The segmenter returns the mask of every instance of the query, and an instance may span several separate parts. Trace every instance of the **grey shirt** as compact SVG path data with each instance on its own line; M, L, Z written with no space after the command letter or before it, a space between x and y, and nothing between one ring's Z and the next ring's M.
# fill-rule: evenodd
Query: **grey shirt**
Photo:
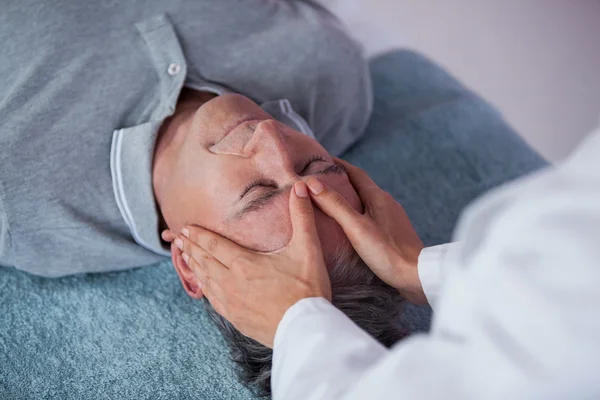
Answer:
M197 0L126 2L99 2L26 0L5 2L0 18L0 216L0 264L47 276L126 269L159 261L168 253L159 238L158 215L151 187L151 165L156 134L164 119L172 115L182 86L213 91L229 90L244 94L260 104L280 120L307 134L313 134L332 154L339 154L361 137L370 115L372 99L367 65L358 46L350 40L336 20L322 8L308 1L226 0Z

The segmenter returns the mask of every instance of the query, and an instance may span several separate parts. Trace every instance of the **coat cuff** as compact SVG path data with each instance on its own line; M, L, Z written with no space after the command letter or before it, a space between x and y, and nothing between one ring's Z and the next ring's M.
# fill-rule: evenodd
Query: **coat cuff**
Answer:
M449 250L457 244L454 243L440 245L429 247L422 250L418 260L418 270L419 278L425 294L430 305L435 310L443 279L442 272L442 267L445 258Z

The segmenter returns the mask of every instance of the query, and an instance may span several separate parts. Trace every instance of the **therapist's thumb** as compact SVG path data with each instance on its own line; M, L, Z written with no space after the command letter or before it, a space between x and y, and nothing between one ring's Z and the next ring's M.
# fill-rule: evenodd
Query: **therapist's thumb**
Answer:
M321 253L320 243L316 227L313 207L305 181L299 181L295 183L290 196L290 213L293 232L292 239L292 243L299 242L302 247L306 249L311 248Z

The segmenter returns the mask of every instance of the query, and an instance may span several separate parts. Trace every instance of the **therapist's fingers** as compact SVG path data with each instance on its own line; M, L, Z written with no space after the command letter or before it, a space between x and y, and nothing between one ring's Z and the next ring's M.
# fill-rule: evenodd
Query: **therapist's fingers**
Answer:
M219 283L213 280L198 269L198 278L201 283L204 297L211 305L216 312L227 319L229 319L225 305L225 295L223 290Z
M354 187L363 202L367 206L371 204L372 198L382 191L379 187L369 176L365 171L339 158L335 158L335 162L343 166L353 187Z
M403 207L388 193L379 188L362 170L340 160L336 160L346 169L354 187L358 190L365 207L364 215L356 212L346 201L341 194L312 178L308 182L313 201L322 210L338 222L362 260L385 282L396 289L408 300L417 304L425 304L426 300L418 275L418 258L424 245L418 236Z
M340 225L350 240L358 239L365 230L365 227L369 225L369 220L362 214L356 211L346 200L341 194L329 187L315 178L310 178L307 183L311 193L312 201L318 206L320 210L336 220Z
M211 304L217 313L227 318L226 307L223 306L226 301L225 293L222 287L222 283L228 284L229 275L228 277L229 270L218 261L198 247L196 250L190 252L194 257L184 252L182 256L184 260L199 282L198 282L204 296ZM187 239L183 237L180 238L184 243ZM195 246L188 241L191 247Z
M372 266L381 265L383 260L389 257L387 249L388 245L381 232L368 214L362 214L356 211L345 199L342 195L319 181L315 178L311 178L307 183L311 191L311 197L321 210L338 222L354 248L363 260L377 273Z
M290 194L289 208L293 232L291 241L285 252L273 256L275 263L281 265L288 271L287 276L291 275L306 281L313 296L323 297L331 301L331 285L327 269L325 264L315 221L314 210L306 183L302 181L297 181Z
M313 207L305 181L299 181L294 184L290 197L289 204L291 222L293 231L291 243L298 243L302 247L304 251L314 250L321 255L321 250L320 243L316 227Z
M182 234L205 251L216 259L227 268L230 268L234 260L238 258L252 258L257 254L250 250L246 249L223 237L213 232L197 226L187 226L182 229Z
M197 277L201 278L200 274L215 281L221 282L226 280L226 273L229 271L228 268L215 258L190 240L183 236L179 236L175 241L177 246L181 245L180 249L183 253L182 256L187 264Z

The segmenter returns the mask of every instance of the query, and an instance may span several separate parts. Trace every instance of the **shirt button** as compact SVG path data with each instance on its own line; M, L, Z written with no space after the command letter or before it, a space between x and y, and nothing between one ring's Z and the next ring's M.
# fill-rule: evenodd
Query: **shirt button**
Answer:
M180 72L181 68L181 67L179 64L175 63L171 63L168 67L167 72L170 76L174 76L178 74Z

